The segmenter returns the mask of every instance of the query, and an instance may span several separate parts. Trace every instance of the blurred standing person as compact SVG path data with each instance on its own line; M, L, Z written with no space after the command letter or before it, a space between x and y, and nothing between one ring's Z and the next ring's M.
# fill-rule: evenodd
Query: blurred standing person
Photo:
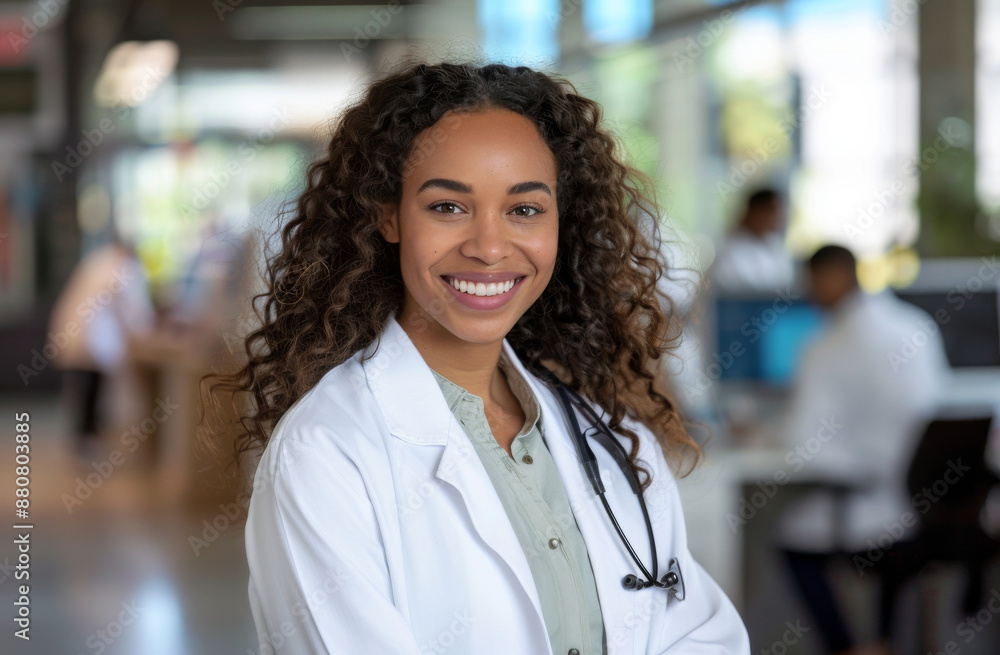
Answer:
M52 365L65 371L66 382L75 401L76 419L74 426L78 449L83 456L93 453L102 424L100 412L101 390L109 375L117 371L124 362L129 334L147 331L154 326L155 312L148 294L147 275L132 246L116 234L110 243L100 247L83 257L71 274L52 311L48 333L58 349Z
M888 653L892 614L884 596L881 604L880 643L863 649L857 646L840 612L825 572L828 562L835 553L863 553L870 548L869 541L892 535L886 526L897 526L902 515L912 509L905 487L906 471L922 427L934 412L949 371L938 326L929 315L886 292L869 296L858 287L855 255L841 246L824 246L809 260L809 279L814 301L830 312L829 326L803 354L787 424L788 460L794 471L808 470L813 478L829 480L833 488L812 492L791 505L781 519L778 537L800 592L815 617L829 653ZM923 341L924 346L912 350L903 346ZM848 490L837 493L834 486Z
M719 292L727 294L770 292L787 287L794 282L794 267L792 258L785 245L781 219L782 202L779 193L772 189L761 189L749 195L741 221L727 238L718 253L713 273L714 282Z

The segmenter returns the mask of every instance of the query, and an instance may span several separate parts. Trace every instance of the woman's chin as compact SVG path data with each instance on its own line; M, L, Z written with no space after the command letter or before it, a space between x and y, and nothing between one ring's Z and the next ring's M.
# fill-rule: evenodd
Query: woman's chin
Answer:
M506 315L493 317L483 316L452 316L441 325L456 338L467 343L482 344L490 344L504 339L518 319L514 316Z

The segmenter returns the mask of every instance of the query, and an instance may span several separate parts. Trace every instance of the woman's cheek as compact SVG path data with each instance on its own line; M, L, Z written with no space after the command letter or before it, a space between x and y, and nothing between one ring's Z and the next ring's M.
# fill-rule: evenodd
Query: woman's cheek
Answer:
M554 268L557 255L557 234L556 230L552 230L534 243L529 252L533 252L535 261L533 263L540 272L550 273Z

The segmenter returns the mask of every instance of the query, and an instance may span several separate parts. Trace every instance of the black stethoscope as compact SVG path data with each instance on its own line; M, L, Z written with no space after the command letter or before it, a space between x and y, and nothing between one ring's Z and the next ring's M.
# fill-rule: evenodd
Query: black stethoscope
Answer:
M600 498L610 520L627 550L645 578L632 574L625 575L621 583L626 589L639 590L649 587L667 588L678 600L685 600L685 588L679 564L676 558L670 559L668 572L658 580L657 552L651 523L638 478L628 461L628 454L606 424L583 398L552 375L549 381L556 389L563 408L569 419L580 459L595 492ZM588 436L593 437L612 455L638 498L647 530L653 562L652 573L641 562L621 528L607 500L596 457L587 440ZM586 432L582 431L573 410L575 404L593 425Z

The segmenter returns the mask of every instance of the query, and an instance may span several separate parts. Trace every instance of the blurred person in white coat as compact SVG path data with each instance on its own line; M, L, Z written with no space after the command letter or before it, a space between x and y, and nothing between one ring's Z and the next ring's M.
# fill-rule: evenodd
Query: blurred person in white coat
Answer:
M599 120L600 108L565 82L525 67L417 64L375 81L339 121L325 157L310 168L309 184L284 234L283 249L270 260L264 324L247 341L254 355L233 381L257 401L241 446L263 452L255 474L246 530L250 601L262 653L417 655L442 651L483 655L595 655L603 653L750 655L747 631L731 602L690 553L673 469L696 450L669 398L653 390L650 361L665 353L667 321L656 292L658 245L645 236L628 213L632 201L646 202Z
M950 373L938 324L928 314L885 291L871 296L859 288L854 254L839 245L821 247L809 260L809 274L813 300L829 311L828 326L806 350L800 363L787 425L788 463L794 471L841 488L812 492L791 505L781 517L779 540L800 590L813 612L830 653L888 653L891 607L880 608L880 643L859 647L845 622L825 573L833 553L867 553L874 543L884 546L888 537L894 540L907 537L901 518L913 509L905 487L905 474L925 423L931 419Z
M120 369L126 359L128 335L147 332L155 325L155 311L149 296L148 277L132 246L115 232L111 241L85 255L71 273L50 314L47 347L54 351L53 366L65 371L66 383L74 400L76 417L74 425L78 447L82 455L92 454L102 425L101 405L102 391L109 377Z
M785 244L784 231L782 227L782 203L780 194L773 189L765 188L753 192L747 198L745 207L739 222L719 249L711 274L716 292L727 295L769 294L792 285L795 280L795 267L792 257Z

